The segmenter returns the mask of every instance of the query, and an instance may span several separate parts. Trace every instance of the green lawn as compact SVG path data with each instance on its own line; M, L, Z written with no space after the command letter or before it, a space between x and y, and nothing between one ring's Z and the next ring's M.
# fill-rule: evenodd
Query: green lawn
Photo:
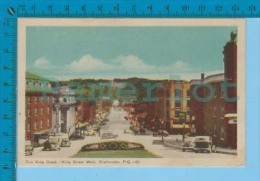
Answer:
M77 154L72 157L74 158L160 158L160 157L146 150L116 150L114 151L81 151L77 153Z

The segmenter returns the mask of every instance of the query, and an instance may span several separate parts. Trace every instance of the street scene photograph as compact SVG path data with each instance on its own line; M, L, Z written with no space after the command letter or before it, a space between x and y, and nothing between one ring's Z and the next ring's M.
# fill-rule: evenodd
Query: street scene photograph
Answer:
M87 166L86 160L90 160L94 165L103 164L107 161L111 164L150 165L154 166L189 165L222 165L235 166L244 164L245 141L245 107L244 103L245 95L245 79L243 49L245 44L244 39L243 22L215 21L210 22L202 21L197 25L192 20L179 23L175 21L166 24L146 20L126 21L122 20L108 22L91 20L74 24L69 20L49 22L39 22L31 20L21 25L22 46L24 45L22 58L24 63L23 68L19 68L21 75L18 100L19 104L18 136L19 154L24 165L38 165L40 161L49 160L59 166L71 161L77 165L82 159Z

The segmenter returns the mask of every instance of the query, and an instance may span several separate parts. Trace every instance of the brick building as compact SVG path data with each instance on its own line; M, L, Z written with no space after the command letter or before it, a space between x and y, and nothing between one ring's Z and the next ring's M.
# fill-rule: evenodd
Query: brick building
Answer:
M177 81L175 80L171 80L163 82L163 87L159 87L156 91L156 95L158 99L156 106L157 110L157 114L156 121L162 122L164 125L165 129L169 131L174 134L184 133L185 132L189 131L190 123L190 87L189 82L182 80Z
M191 98L191 120L194 126L196 134L203 135L208 135L212 136L214 144L218 146L236 148L237 144L237 129L236 120L230 121L229 118L230 116L235 117L237 110L237 103L236 99L237 95L237 89L236 85L237 81L237 51L236 38L237 34L234 32L231 33L231 40L225 45L223 53L224 55L224 73L207 76L205 79L202 73L201 79L195 80L190 81L192 95ZM228 83L231 86L229 87L224 86Z
M35 147L41 145L41 140L45 138L48 133L52 128L52 123L53 101L53 97L51 85L49 80L45 78L32 73L26 72L26 89L25 93L26 99L26 121L25 125L26 135L26 140L30 140Z
M77 104L76 111L77 112L76 121L79 122L84 123L89 122L94 119L95 113L95 103L91 102L87 102L83 101L82 102L78 102Z

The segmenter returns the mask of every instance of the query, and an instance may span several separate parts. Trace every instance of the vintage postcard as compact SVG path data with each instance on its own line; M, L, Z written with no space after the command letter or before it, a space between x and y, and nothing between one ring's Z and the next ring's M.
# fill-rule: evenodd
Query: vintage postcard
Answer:
M54 19L19 18L18 23L18 132L17 136L18 148L18 166L25 166L133 166L245 166L245 160L245 40L245 20L239 19Z

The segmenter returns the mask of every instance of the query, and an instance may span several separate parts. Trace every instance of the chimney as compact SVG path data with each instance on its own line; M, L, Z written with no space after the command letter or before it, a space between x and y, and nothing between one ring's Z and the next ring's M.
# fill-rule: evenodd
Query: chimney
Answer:
M201 80L204 80L204 73L201 73Z

